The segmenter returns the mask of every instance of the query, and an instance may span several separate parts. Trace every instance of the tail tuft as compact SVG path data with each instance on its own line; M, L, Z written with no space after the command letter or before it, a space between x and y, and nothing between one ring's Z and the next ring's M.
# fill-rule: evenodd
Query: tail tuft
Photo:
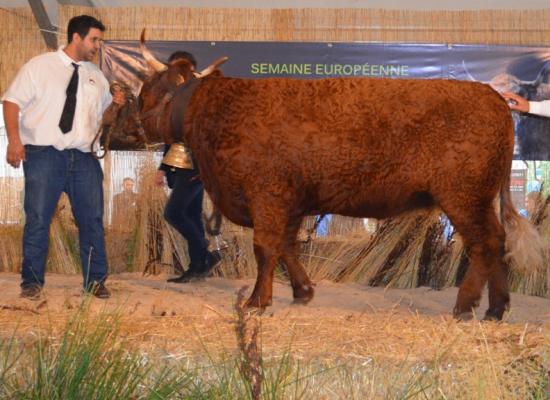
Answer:
M512 289L524 293L543 296L549 294L550 287L550 283L547 276L550 272L550 265L546 265L548 262L548 247L535 227L525 218L519 215L514 206L511 199L508 182L501 189L500 197L501 203L501 219L506 233L505 256L505 260L508 264L510 268Z

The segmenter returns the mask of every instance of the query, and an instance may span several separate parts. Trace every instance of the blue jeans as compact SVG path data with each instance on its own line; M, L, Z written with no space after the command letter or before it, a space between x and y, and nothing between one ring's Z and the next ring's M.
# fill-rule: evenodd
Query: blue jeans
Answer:
M103 282L107 276L107 259L106 255L103 222L103 174L100 164L91 154L72 149L60 151L50 146L40 146L26 145L26 160L23 164L25 180L25 189L24 208L26 216L23 238L22 288L34 285L43 286L48 249L49 227L59 199L63 191L67 193L79 232L80 256L85 289L96 282Z
M164 219L172 226L186 239L188 246L188 251L190 262L190 267L194 269L200 269L206 260L208 243L205 237L204 225L202 219L202 211L204 192L203 185L199 178L195 179L198 173L194 170L177 169L175 173L173 188L164 210Z

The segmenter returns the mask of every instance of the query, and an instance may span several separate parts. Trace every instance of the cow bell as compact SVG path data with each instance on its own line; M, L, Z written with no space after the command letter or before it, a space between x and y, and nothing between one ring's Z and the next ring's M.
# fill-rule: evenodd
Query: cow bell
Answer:
M164 157L162 163L169 166L177 168L186 169L193 169L194 166L191 155L191 151L181 143L173 143Z

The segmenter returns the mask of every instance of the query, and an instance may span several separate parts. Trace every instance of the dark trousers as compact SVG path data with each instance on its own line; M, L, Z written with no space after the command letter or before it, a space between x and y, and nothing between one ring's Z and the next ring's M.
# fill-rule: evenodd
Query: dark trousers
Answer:
M25 183L24 207L26 218L23 237L22 287L34 285L44 286L45 277L45 267L48 250L49 227L62 191L67 193L79 232L80 255L85 288L94 282L103 282L107 275L107 259L106 255L103 222L103 173L99 163L91 154L72 149L60 151L50 146L38 146L26 145L26 160L23 164Z
M170 174L175 174L172 191L165 207L164 213L164 217L168 223L176 229L186 240L188 244L188 252L190 260L190 268L200 270L204 263L207 255L207 249L208 243L205 237L205 232L202 217L202 209L204 193L204 189L202 183L194 170L176 169L176 172L167 172Z

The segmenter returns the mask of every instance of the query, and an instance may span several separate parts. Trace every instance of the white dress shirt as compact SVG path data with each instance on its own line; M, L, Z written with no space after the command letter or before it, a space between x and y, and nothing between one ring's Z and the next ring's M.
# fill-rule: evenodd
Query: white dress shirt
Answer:
M70 149L78 149L84 152L90 152L91 143L99 128L104 111L112 101L108 82L101 71L92 62L78 62L79 79L74 119L71 131L62 134L59 124L66 97L66 89L75 68L71 65L74 61L64 52L62 47L58 51L46 53L33 58L21 68L2 98L3 101L9 101L18 105L21 111L20 130L20 136L23 144L52 146L59 150Z
M529 113L546 117L550 117L550 100L543 100L545 101L536 102L530 101L529 104Z

